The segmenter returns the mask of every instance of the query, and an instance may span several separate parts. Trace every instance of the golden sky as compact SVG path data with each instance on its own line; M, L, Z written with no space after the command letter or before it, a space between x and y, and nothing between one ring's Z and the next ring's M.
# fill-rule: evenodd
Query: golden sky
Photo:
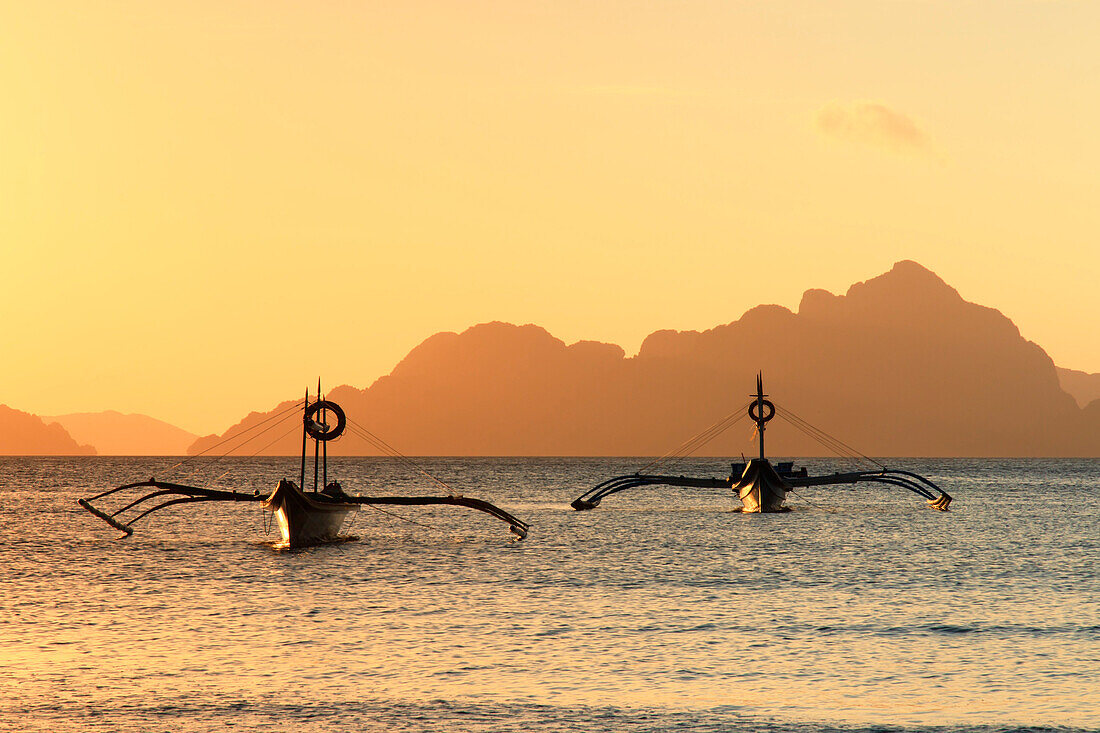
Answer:
M1100 42L1100 3L1089 0L840 0L373 2L0 0L0 235L5 283L0 292L0 403L44 415L109 409L150 414L196 432L220 431L243 414L298 394L313 380L366 386L430 334L492 320L540 324L564 340L610 340L633 352L651 330L711 328L764 301L796 308L805 288L839 291L911 258L934 270L970 300L1000 309L1062 366L1100 372Z

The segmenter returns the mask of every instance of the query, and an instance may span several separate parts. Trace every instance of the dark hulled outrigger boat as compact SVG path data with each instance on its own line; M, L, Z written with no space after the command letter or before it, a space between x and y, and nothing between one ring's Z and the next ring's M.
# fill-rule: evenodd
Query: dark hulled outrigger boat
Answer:
M674 451L652 462L637 473L614 477L597 485L573 501L571 506L579 511L595 509L607 495L642 486L664 485L697 488L731 489L741 501L742 506L734 510L746 513L773 513L791 511L784 503L789 491L803 487L874 482L906 489L926 499L931 508L946 512L953 498L927 478L911 472L891 469L855 451L840 441L820 431L786 410L778 413L796 428L835 451L850 456L859 456L878 467L874 469L810 476L805 467L796 470L791 462L779 462L774 467L765 455L764 440L766 425L777 413L776 407L763 392L762 376L758 375L756 393L745 411L740 409L715 425L686 442ZM759 456L746 462L733 464L729 478L688 477L645 473L650 468L670 458L677 460L694 451L747 416L755 422L759 446Z
M340 534L345 521L362 507L448 505L465 507L486 513L507 523L514 534L521 539L525 538L530 525L487 501L461 496L452 492L445 496L353 496L346 494L339 483L328 479L327 443L341 435L349 427L362 437L396 458L407 459L367 430L350 422L339 404L319 398L311 403L307 391L303 409L301 470L298 484L284 478L266 498L257 491L251 493L205 488L151 479L122 485L78 502L83 508L129 536L133 533L132 524L154 512L175 505L208 502L258 502L273 513L283 538L282 547L296 548L345 540ZM131 496L140 489L145 492L110 513L91 504L111 496ZM313 489L306 492L307 445L311 438L314 444ZM430 475L424 474L449 491L450 487ZM288 409L272 418L285 417Z

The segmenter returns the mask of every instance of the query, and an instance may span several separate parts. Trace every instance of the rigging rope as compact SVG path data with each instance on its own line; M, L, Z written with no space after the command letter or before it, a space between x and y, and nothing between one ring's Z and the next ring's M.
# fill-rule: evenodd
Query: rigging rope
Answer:
M161 476L167 477L177 469L187 464L193 460L209 452L243 436L269 422L273 420L285 418L288 414L301 408L301 404L295 403L289 407L240 432L224 438L202 451L180 461L166 470ZM238 448L251 441L252 438L218 457L214 460L219 460Z
M229 454L233 451L239 449L273 429L279 426L282 421L276 422L239 444L229 451L214 458L204 467L208 469L230 455ZM292 431L287 431L282 437L289 434ZM239 437L245 433L241 433L233 437ZM294 426L291 430L295 430L298 426ZM283 414L285 419L285 411Z
M453 497L458 495L454 488L429 472L423 467L363 426L348 417L347 424L350 432L374 447L384 454L397 459L409 468L436 484ZM406 523L432 531L444 537L448 536L445 532L432 525L414 520L397 513L366 502L362 505Z
M792 421L790 424L801 432L838 457L843 462L853 468L858 469L872 464L864 464L859 457L846 451L840 446L825 439L802 426Z
M377 506L368 503L363 505L382 513L416 526L439 532L438 528L430 525L413 520L391 511L383 509Z
M407 466L441 487L451 497L458 496L457 492L448 484L435 476L382 439L348 417L348 427L351 432L390 457L396 458ZM444 537L451 536L438 528L428 524L414 520L397 513L369 503L363 505L404 522L430 530Z
M425 477L439 486L451 496L455 496L456 492L450 485L433 475L428 471L358 423L348 417L348 425L351 431L359 437L381 451L385 454L398 459L408 467Z
M809 427L785 416L781 415L792 426L831 452L837 455L846 461L851 461L858 464L859 460L857 456L832 440L827 436L825 436Z
M295 423L290 429L247 456L239 456L245 458L254 458L260 453L273 445L279 441L284 439L299 428ZM232 471L235 467L232 466L221 474L208 482L209 484L213 485ZM276 423L273 427L277 426L280 423ZM253 437L259 437L261 433ZM210 465L213 465L213 460Z
M853 448L839 439L814 426L788 409L777 406L777 414L793 426L824 446L841 456L857 461L862 460L883 470L887 469L884 464L872 458Z
M807 503L816 508L821 509L827 513L836 513L836 510L828 508L811 501L804 495L794 490L793 487L788 487L786 492L794 494Z
M635 473L642 473L667 461L670 467L696 451L748 416L747 409L751 401L750 401L698 434L684 441L681 445L647 464Z

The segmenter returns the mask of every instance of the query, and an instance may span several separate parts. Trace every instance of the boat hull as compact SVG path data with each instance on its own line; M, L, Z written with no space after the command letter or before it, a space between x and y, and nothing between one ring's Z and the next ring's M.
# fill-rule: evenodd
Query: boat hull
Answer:
M342 541L340 531L350 514L358 510L358 504L335 501L328 501L305 494L293 483L284 479L263 503L264 507L272 511L282 534L282 547L297 548Z
M738 511L745 513L776 513L789 511L789 507L783 506L789 486L780 476L767 459L753 459L748 463L740 479L731 487L741 500L742 504Z

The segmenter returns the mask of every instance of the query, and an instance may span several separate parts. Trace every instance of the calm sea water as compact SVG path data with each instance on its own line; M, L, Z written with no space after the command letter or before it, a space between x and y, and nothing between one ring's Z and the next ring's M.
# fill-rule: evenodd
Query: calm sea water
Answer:
M75 498L164 471L175 459L0 459L0 731L301 731L778 731L1049 727L1100 730L1100 460L907 460L887 463L923 472L957 497L950 513L937 513L906 491L869 487L802 490L787 515L738 515L730 495L706 490L646 488L610 497L594 512L573 513L568 502L604 477L635 470L645 461L621 459L433 459L422 462L461 493L489 499L533 523L529 539L514 543L505 524L462 508L400 509L429 528L365 509L349 528L359 541L293 552L275 552L259 506L213 504L168 509L139 523L129 540L77 507ZM341 459L330 464L350 493L433 492L402 464L383 459ZM267 491L298 468L295 459L253 459L192 466L230 488ZM685 474L726 475L729 466L717 459L694 459L676 470ZM828 461L813 460L811 470L833 470Z

